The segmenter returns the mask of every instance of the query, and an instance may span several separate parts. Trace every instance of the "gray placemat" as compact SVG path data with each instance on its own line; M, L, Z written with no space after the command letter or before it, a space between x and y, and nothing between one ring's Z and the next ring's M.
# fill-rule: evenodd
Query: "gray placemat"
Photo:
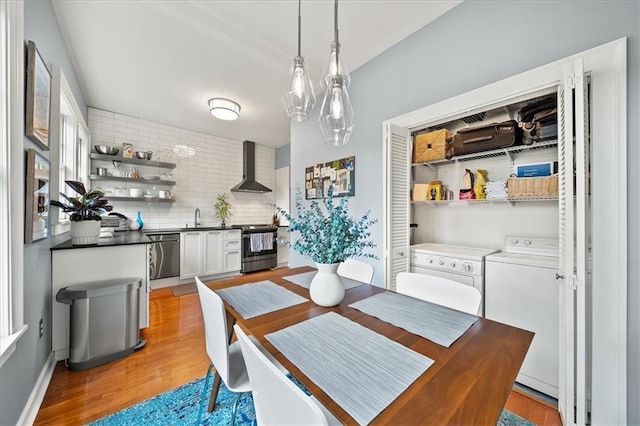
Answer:
M329 312L264 336L295 365L360 424L368 424L412 384L435 361L333 312Z
M308 301L309 300L289 290L270 281L262 281L251 283L219 290L215 290L218 295L228 303L245 319L251 318Z
M477 316L469 314L394 292L385 292L371 296L349 305L353 308L375 317L446 347L450 346L478 320Z
M288 281L303 287L309 289L312 279L316 275L317 271L311 271L303 273L282 277L282 278ZM344 277L340 277L346 290L365 284L366 283L361 282L348 278Z

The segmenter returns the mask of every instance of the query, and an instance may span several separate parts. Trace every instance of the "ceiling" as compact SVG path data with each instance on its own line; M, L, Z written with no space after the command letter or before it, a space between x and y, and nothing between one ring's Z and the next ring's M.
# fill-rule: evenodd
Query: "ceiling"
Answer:
M290 125L280 100L291 62L297 51L297 22L298 4L295 0L155 1L52 0L53 6L88 106L234 140L252 140L259 144L276 148L289 143ZM352 71L457 5L459 1L411 0L342 0L339 4L339 35L347 67ZM333 0L304 0L302 4L302 55L310 68L316 92L320 90L317 83L333 37ZM208 111L207 102L210 97L225 97L237 101L242 107L239 120L228 122L213 118ZM317 106L322 102L322 93L317 93Z

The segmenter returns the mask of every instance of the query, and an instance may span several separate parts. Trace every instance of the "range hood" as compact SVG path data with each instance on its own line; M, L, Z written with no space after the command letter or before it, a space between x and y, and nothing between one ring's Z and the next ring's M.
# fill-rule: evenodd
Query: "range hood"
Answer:
M243 141L243 180L231 189L232 192L243 192L262 193L271 192L273 191L255 180L255 143L251 141Z

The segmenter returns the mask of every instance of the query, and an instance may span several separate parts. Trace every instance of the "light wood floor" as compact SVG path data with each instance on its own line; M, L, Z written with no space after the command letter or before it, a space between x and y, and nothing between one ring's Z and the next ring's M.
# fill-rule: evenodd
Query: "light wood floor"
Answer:
M147 340L146 347L125 358L83 371L72 372L66 368L63 361L57 364L50 384L36 419L35 425L69 425L85 424L205 375L209 362L205 351L203 322L197 293L175 297L167 288L153 291L150 296L150 327L141 332ZM505 408L539 425L562 425L556 409L543 402L528 397L515 389L511 394ZM232 279L244 282L268 279L270 270Z

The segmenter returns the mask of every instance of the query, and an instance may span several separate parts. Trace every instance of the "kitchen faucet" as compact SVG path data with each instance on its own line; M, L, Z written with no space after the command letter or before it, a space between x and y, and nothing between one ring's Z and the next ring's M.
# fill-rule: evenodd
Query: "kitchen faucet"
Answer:
M199 208L197 208L195 209L194 220L194 227L196 228L200 226L200 212Z

